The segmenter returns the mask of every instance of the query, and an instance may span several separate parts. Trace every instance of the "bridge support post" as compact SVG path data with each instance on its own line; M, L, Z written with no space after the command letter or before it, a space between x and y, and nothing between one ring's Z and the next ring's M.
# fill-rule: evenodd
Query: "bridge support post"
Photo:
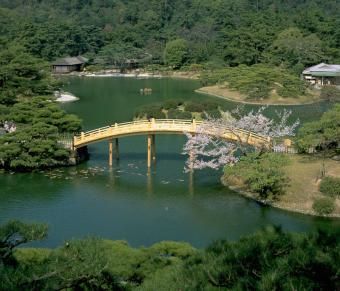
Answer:
M119 160L119 139L117 138L115 138L115 150L114 148L115 156L116 160Z
M109 141L109 166L112 167L113 163L113 141L111 138Z

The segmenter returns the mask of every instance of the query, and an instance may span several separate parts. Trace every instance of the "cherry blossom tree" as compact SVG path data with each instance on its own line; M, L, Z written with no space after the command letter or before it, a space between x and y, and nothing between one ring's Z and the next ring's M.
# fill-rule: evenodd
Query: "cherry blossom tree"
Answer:
M183 154L189 155L185 167L185 171L190 171L194 169L199 169L210 168L216 170L225 165L237 163L238 159L236 153L246 154L250 150L249 141L253 133L262 136L264 141L274 138L282 137L293 136L295 130L299 124L299 119L289 125L289 118L292 112L285 109L281 112L276 112L276 118L270 118L264 115L265 107L261 107L256 111L252 110L246 114L242 114L244 108L238 108L228 115L224 114L224 117L219 119L209 118L197 127L196 134L186 133L187 141L183 148ZM236 141L233 142L220 138L225 132L231 132L234 136ZM263 144L256 144L260 153L268 147L268 142L263 142Z

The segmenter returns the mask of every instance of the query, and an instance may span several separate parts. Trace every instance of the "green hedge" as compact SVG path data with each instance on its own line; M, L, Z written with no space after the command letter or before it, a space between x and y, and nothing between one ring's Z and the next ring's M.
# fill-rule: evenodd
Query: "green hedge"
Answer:
M167 110L172 109L177 109L178 107L179 106L183 104L183 101L182 100L178 100L170 99L171 100L166 100L162 105L163 108Z
M206 101L201 102L201 104L202 104L205 111L209 111L218 109L219 105L219 104L213 101L209 100Z
M325 100L330 101L339 101L340 99L340 90L334 86L325 86L321 89L321 93L320 97Z
M321 192L326 195L333 197L340 197L340 178L330 177L326 177L322 179L320 186L320 192Z
M190 112L177 110L178 109L170 109L167 114L169 119L190 119L192 118L192 114Z
M140 118L156 118L161 119L165 118L165 115L163 111L162 113L162 106L157 104L151 104L151 105L140 107L135 113L135 117Z
M189 112L202 112L204 111L204 107L202 103L190 101L186 103L185 104L185 110Z
M329 197L323 197L325 198L320 198L315 200L313 204L313 208L317 214L324 215L330 214L334 211L335 207L335 203L333 198Z

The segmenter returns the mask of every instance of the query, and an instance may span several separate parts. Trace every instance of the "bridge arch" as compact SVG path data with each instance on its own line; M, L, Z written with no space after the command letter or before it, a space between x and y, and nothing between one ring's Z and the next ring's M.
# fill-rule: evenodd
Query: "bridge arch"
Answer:
M76 149L86 146L90 144L106 140L109 140L109 161L112 166L113 139L116 141L115 148L116 155L118 158L118 138L140 135L148 135L148 167L151 167L151 159L155 157L155 134L182 134L187 133L196 134L200 132L199 127L203 121L175 119L152 119L150 120L141 120L122 123L118 123L108 126L99 128L78 134L73 137L73 147ZM221 131L208 130L205 134L211 134L219 138L231 141L245 143L257 147L265 147L269 148L271 145L271 138L241 129L236 129L226 128ZM217 136L216 132L219 132Z

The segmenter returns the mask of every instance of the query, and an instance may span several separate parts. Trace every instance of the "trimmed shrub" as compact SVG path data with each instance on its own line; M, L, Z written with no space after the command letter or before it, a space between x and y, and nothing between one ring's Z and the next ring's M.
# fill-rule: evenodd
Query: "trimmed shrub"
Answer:
M313 204L313 207L314 211L320 215L323 215L330 214L334 211L335 207L335 203L333 198L329 197L323 197L325 198L320 198L315 200Z
M204 107L202 103L194 102L190 101L185 104L185 110L189 112L202 112L204 111Z
M202 103L203 107L205 111L209 111L218 109L219 105L219 104L213 101L205 101L203 102Z
M321 89L321 93L320 97L325 100L330 101L335 101L340 100L340 90L335 87L336 86L332 86L328 85L330 86L325 86Z
M181 105L182 103L183 105L183 101L179 100L178 100L170 99L172 100L167 100L163 103L162 107L167 110L172 109L177 109L177 107Z
M148 119L152 118L161 119L165 119L166 117L165 113L161 111L151 111L147 112L146 116Z
M192 118L192 114L190 112L182 111L174 109L170 109L167 114L169 119L190 119Z
M326 177L322 179L320 186L320 192L328 196L335 197L340 197L340 178L330 177Z
M270 87L269 83L265 81L259 81L259 82L248 87L248 92L247 99L251 99L260 100L265 99L269 97L271 88Z
M201 82L203 86L219 84L226 84L230 88L238 91L248 96L248 99L264 99L269 97L272 90L276 90L277 94L283 97L297 97L304 94L306 87L304 83L298 76L283 68L261 64L255 64L257 65L249 66L241 65L237 67L231 67L210 71L206 71L201 74Z
M261 199L276 199L281 195L285 193L285 189L289 184L289 180L283 168L289 161L287 157L283 155L278 155L274 153L266 153L262 154L256 153L249 153L245 156L241 156L239 162L233 166L225 165L223 180L228 182L230 178L235 179L240 179L247 187L250 191L258 194Z
M142 107L135 112L135 117L140 118L145 118L143 117L150 118L165 118L165 114L162 112L162 108L161 106L156 104L151 104L153 105L150 105Z

